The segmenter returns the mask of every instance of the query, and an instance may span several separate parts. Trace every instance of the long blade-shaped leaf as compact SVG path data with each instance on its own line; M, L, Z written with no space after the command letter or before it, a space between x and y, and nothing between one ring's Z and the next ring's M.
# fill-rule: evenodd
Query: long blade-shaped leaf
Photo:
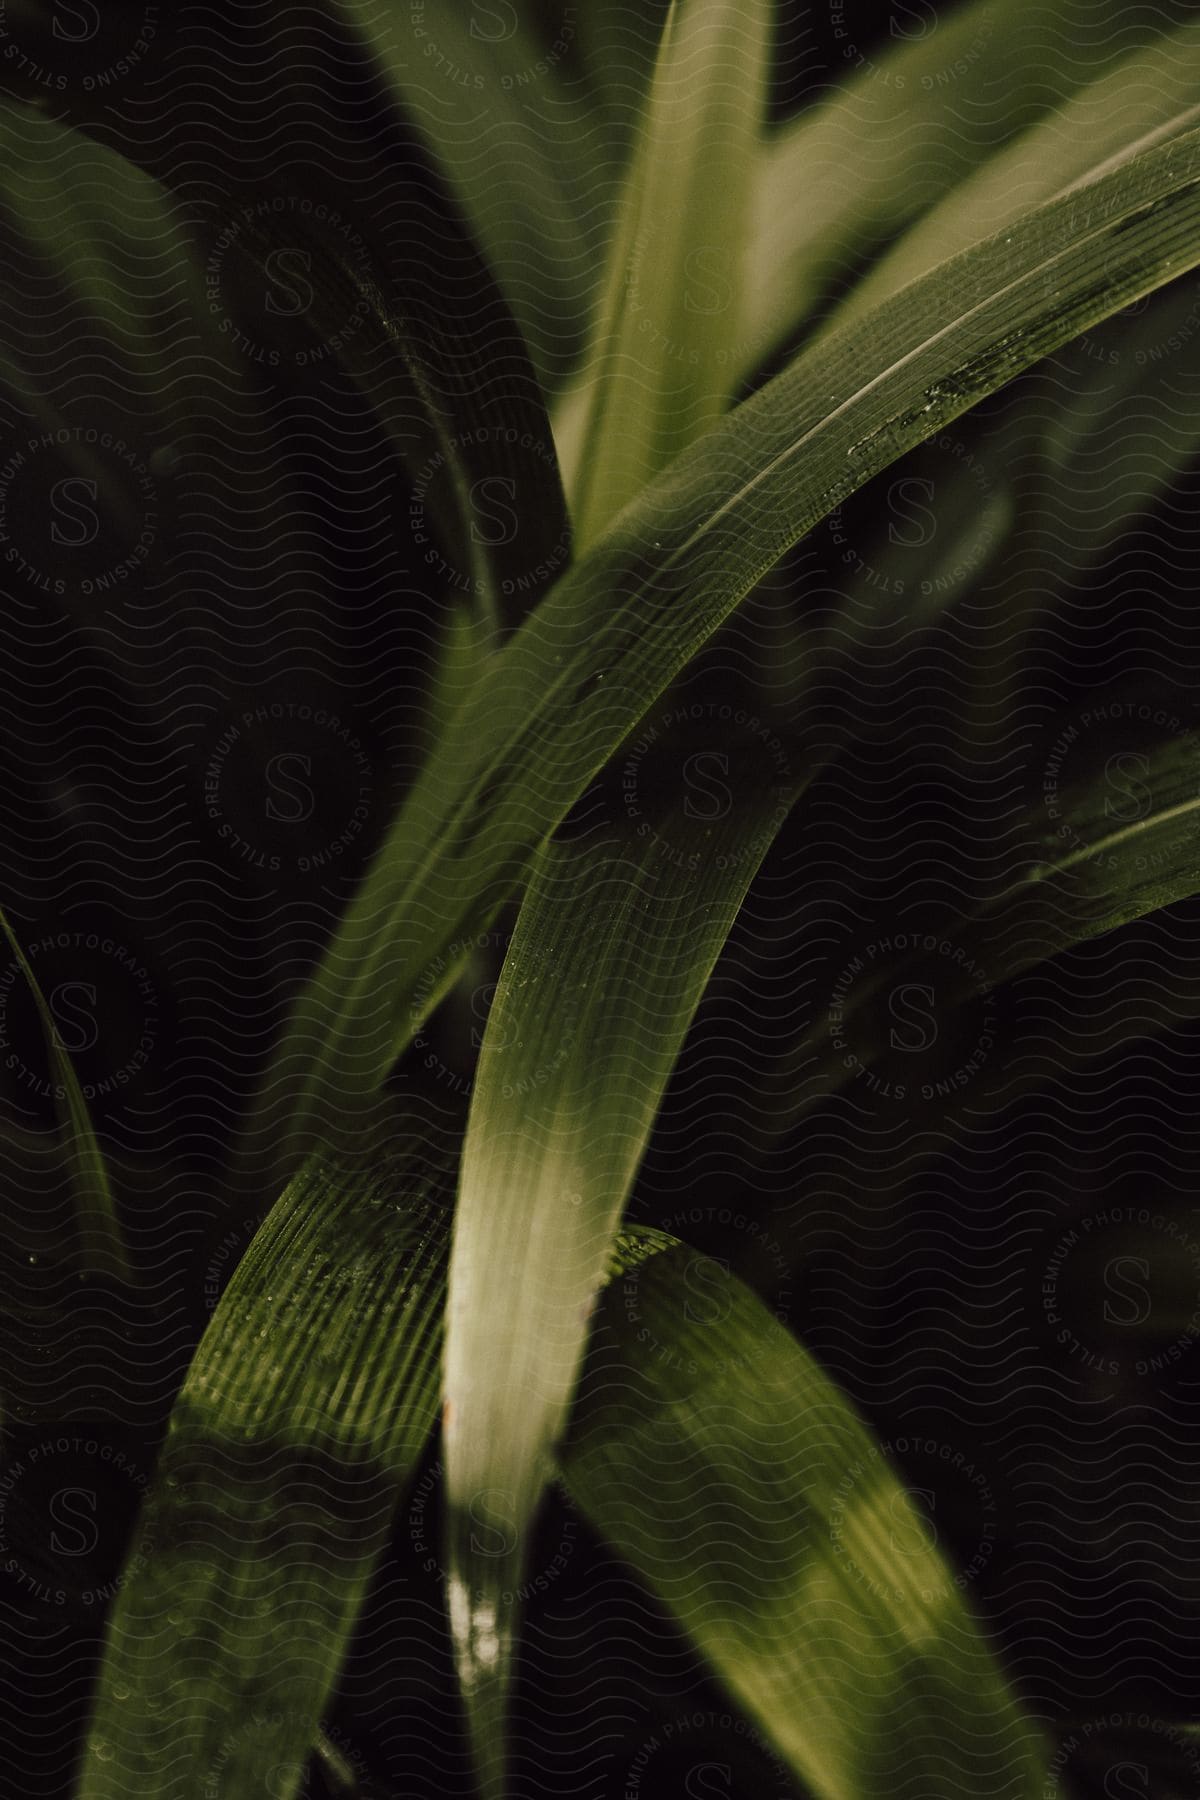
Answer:
M397 1501L437 1415L449 1197L458 1138L453 1121L426 1113L396 1133L391 1149L370 1143L345 1164L309 1166L277 1204L220 1302L176 1404L153 1491L114 1609L80 1790L81 1800L201 1800L216 1789L231 1799L263 1793L269 1772L278 1800L295 1794Z
M287 1165L339 1118L352 1097L377 1087L421 1019L444 990L429 974L469 927L477 930L519 883L532 855L651 702L785 550L870 476L1077 332L1200 261L1200 135L1191 132L1059 200L888 299L870 318L814 347L667 470L553 592L490 668L406 806L300 1004L272 1068L255 1128L256 1145ZM279 1104L296 1100L290 1130L280 1139Z
M403 512L429 567L449 592L466 594L466 615L485 642L504 622L515 623L570 559L571 533L548 414L534 370L498 291L463 237L457 281L439 291L437 308L426 304L428 273L410 245L400 254L374 254L359 235L356 249L347 248L344 221L330 227L303 213L245 208L221 263L231 279L241 266L261 279L294 282L300 269L307 303L304 327L316 347L327 343L371 405L412 473L413 485ZM442 225L453 242L452 223Z
M1096 69L1110 62L1123 40L1114 34L1098 45L1064 10L1063 0L974 0L929 23L925 20L868 50L855 43L849 14L837 46L845 56L846 79L779 131L760 163L756 184L748 317L736 360L744 379L779 340L805 322L827 288L845 276L856 257L887 240L957 186L978 164L1047 108L1058 105ZM1136 32L1140 24L1127 8L1121 25ZM1141 20L1141 29L1158 29L1158 20Z
M770 8L765 0L673 0L638 142L628 175L585 382L591 403L572 499L581 544L591 542L620 508L724 411L736 377L729 346L740 337L750 193L768 66Z
M1200 446L1200 416L1192 401L1200 374L1200 345L1195 332L1197 300L1194 282L1185 280L1148 302L1137 317L1115 320L1107 329L1110 366L1097 376L1090 338L1068 349L1048 372L1057 391L1057 404L1043 411L1039 435L1046 476L1045 489L1037 495L1044 524L1036 536L1049 553L1043 579L1052 593L1111 556L1122 535L1130 531L1188 466ZM1057 534L1050 540L1051 517Z
M116 1602L79 1787L80 1800L207 1800L215 1785L233 1800L270 1790L281 1800L296 1795L392 1513L435 1415L449 1222L447 1205L456 1121L411 1118L393 1156L371 1170L369 1154L307 1170L278 1204L223 1298L183 1391ZM619 1241L614 1275L661 1262L664 1280L611 1287L604 1332L564 1458L569 1491L674 1608L724 1678L822 1800L847 1800L860 1771L917 1762L939 1800L962 1771L986 1769L996 1795L1016 1794L1033 1752L1008 1695L945 1570L870 1437L806 1355L742 1288L702 1260L703 1299L728 1297L729 1345L748 1371L725 1371L689 1314L688 1255L661 1234L632 1232ZM657 1450L686 1455L689 1583L662 1579L662 1559L676 1553L680 1500L650 1454L651 1506L626 1471L646 1450L629 1402L640 1394L656 1407ZM679 1405L672 1390L691 1363L694 1392ZM891 1530L903 1529L905 1562L889 1562ZM926 1748L937 1735L943 1760L926 1768ZM857 1657L849 1666L828 1653L848 1644ZM974 1705L960 1714L956 1700L969 1688ZM849 1706L849 1667L861 1686Z
M553 382L578 354L599 262L599 236L609 210L613 170L599 140L597 120L568 74L581 20L572 8L545 44L514 7L471 16L446 6L426 10L380 6L372 0L339 0L446 172L547 381Z
M569 560L570 541L551 428L522 333L409 109L392 103L373 34L340 1L278 18L201 12L164 21L181 71L241 59L246 73L218 109L202 76L176 84L171 132L100 119L75 90L64 94L67 116L120 145L121 156L84 137L93 163L110 168L106 184L80 189L73 156L64 182L44 138L64 128L8 105L16 192L30 165L27 121L50 185L26 229L51 241L67 288L82 287L89 312L122 334L140 386L163 395L185 431L188 393L178 376L196 373L174 344L163 350L152 309L126 307L127 277L97 281L93 265L62 256L77 224L145 206L144 193L186 196L188 231L163 236L178 283L194 276L191 311L249 387L256 366L314 371L340 363L373 404L408 464L411 487L398 495L403 523L448 594L466 594L469 610L513 622ZM189 270L187 251L204 242L204 268ZM148 254L134 236L135 266ZM367 110L355 96L377 96Z
M455 1222L448 1306L445 1393L451 1624L485 1794L503 1792L505 1719L527 1533L571 1399L595 1295L604 1277L614 1235L670 1073L709 975L758 866L801 786L778 734L746 715L743 733L720 719L721 708L692 701L696 716L710 721L691 737L651 723L631 743L620 775L567 839L551 841L536 863L488 1020L475 1082ZM480 1495L501 1495L512 1528L506 1558L482 1554L477 1527Z
M38 1012L55 1078L55 1102L71 1163L77 1210L82 1262L89 1273L106 1273L127 1277L129 1267L104 1158L93 1128L88 1105L73 1066L59 1034L55 1018L8 918L0 909L0 929L31 992Z
M608 1288L561 1461L569 1490L604 1535L640 1571L820 1800L858 1800L904 1787L939 1800L977 1792L995 1800L1033 1800L1039 1792L1040 1748L963 1604L962 1596L881 1452L836 1387L749 1291L709 1259L678 1245L646 1258Z
M107 406L154 418L178 440L186 439L199 375L219 371L229 379L240 366L230 341L211 320L196 242L172 193L124 157L61 122L0 96L0 245L19 278L3 309L3 377L38 412L57 425L71 398L71 382L47 351L42 293L56 302L58 329L87 351L104 349L92 379Z
M750 709L704 699L706 667L700 663L618 753L599 792L584 797L577 829L548 847L536 864L493 1007L475 1080L454 1236L447 1329L447 1483L461 1671L482 1765L498 1784L505 1684L509 1677L526 1526L540 1491L540 1469L561 1426L611 1239L688 1018L763 850L794 798L836 750L802 741L792 746ZM850 660L861 677L889 654L881 606L867 627L852 607L836 618L820 648L826 670ZM469 1521L480 1494L504 1495L509 1561L484 1555ZM931 536L920 565L944 605L954 589L936 579L944 548ZM725 670L721 639L704 661ZM508 1297L519 1289L523 1305L514 1312Z
M447 1487L462 1679L484 1766L497 1762L527 1526L574 1381L607 1251L692 1008L770 837L799 793L837 752L826 723L819 743L790 746L748 709L703 700L705 669L689 669L673 705L645 720L610 766L607 785L581 802L579 830L549 846L536 862L482 1044L456 1211L447 1324ZM866 620L850 606L809 641L827 674L845 662L862 678L893 654L882 604ZM470 1506L480 1493L502 1494L510 1527L508 1561L483 1555L470 1529ZM880 585L888 595L927 583L944 607L956 589L937 577L946 552L937 533L921 546L920 575L906 547L904 579ZM976 515L978 487L969 479L959 499ZM912 602L897 602L897 624L914 624ZM719 639L706 660L723 667Z
M1085 85L1060 108L1051 111L954 188L884 255L846 299L844 317L862 316L887 295L987 235L999 231L1033 207L1057 195L1160 132L1182 131L1193 125L1200 100L1200 23L1193 20L1124 58L1115 68Z
M231 390L243 372L240 359L209 313L197 243L173 194L125 158L62 123L0 96L0 249L10 276L0 311L0 393L10 450L4 539L8 581L54 578L71 591L71 568L31 569L30 541L37 496L22 491L18 473L35 450L88 482L124 552L158 532L160 500L151 457L156 447L190 448L198 417L215 384ZM70 358L47 352L46 311L53 310L55 339L71 345ZM121 465L111 445L131 439L133 473Z
M1055 616L1063 594L1090 572L1098 574L1117 552L1123 536L1136 529L1192 461L1200 444L1200 412L1191 401L1200 372L1200 343L1195 339L1196 286L1187 276L1136 309L1134 316L1122 315L1073 344L1036 374L1024 411L1031 428L1028 464L1015 483L1021 495L1014 534L1015 553L1005 569L1001 588L990 597L990 620L971 638L971 691L954 724L961 743L981 748L999 741L1028 680L1030 633Z
M906 1060L893 1002L896 993L924 994L940 1017L948 1017L969 998L980 999L1001 983L1075 945L1200 891L1200 740L1188 735L1147 754L1123 752L1096 780L1041 801L1042 823L1029 831L1040 852L1020 878L957 918L936 920L936 928L922 931L904 921L902 953L877 956L875 945L848 951L834 985L834 999L791 1049L767 1087L788 1102L772 1123L773 1136L790 1129L802 1112L828 1094L864 1078L883 1088ZM932 1080L911 1096L915 1119L919 1102L936 1109L962 1085Z
M743 328L725 347L738 385L754 374L771 352L810 318L825 292L845 277L857 257L889 241L1048 109L1060 106L1078 87L1105 74L1140 38L1162 30L1157 9L1128 7L1100 43L1061 0L972 0L925 29L901 35L868 53L847 37L839 40L849 76L765 143L756 164ZM581 370L556 404L555 426L569 486L575 481L588 409L588 388Z

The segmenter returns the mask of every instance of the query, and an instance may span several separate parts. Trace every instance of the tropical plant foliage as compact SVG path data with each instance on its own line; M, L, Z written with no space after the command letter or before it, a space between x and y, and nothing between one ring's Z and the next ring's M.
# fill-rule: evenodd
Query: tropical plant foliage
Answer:
M23 1788L94 1800L559 1793L1019 1799L1196 1791L1191 1351L1200 1326L1190 1109L1200 1004L1191 934L1200 888L1194 494L1200 433L1200 30L1184 6L993 0L861 10L770 0L676 0L651 6L337 0L290 7L0 8L0 223L8 273L0 335L0 565L7 601L0 1150L11 1224L4 1250L0 1592L24 1664L7 1697Z

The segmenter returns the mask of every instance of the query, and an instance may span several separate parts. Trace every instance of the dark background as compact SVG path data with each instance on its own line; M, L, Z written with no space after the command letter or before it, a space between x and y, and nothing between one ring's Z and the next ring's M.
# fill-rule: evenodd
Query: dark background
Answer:
M670 1228L748 1276L854 1399L913 1487L1030 1705L1071 1743L1063 1782L1100 1794L1117 1758L1153 1772L1130 1792L1194 1794L1184 1735L1136 1721L1186 1721L1196 1690L1195 1355L1173 1355L1200 1300L1196 1167L1196 904L1177 905L1034 971L995 995L996 1054L932 1124L857 1084L786 1129L776 1063L800 1023L820 1015L850 954L899 930L949 929L957 905L1021 865L1023 808L1036 803L1060 733L1103 704L1149 705L1180 735L1197 724L1195 465L1090 566L1068 553L1105 494L1102 465L1056 489L1028 447L1027 420L1122 344L1120 321L1008 389L954 429L1009 508L1004 539L978 560L946 625L827 680L799 723L810 632L871 577L847 567L833 529L817 531L680 686L683 694L755 696L800 757L825 762L845 715L863 728L818 777L770 854L689 1038L638 1183L631 1216ZM431 638L447 607L373 472L388 454L367 403L328 367L313 379L293 370L268 374L261 433L227 466L203 446L138 442L159 494L156 553L100 614L78 591L64 547L65 593L6 586L1 738L4 903L27 947L69 928L129 953L40 951L43 986L82 983L105 1030L79 1040L80 1079L103 1086L150 1036L153 1056L95 1109L143 1276L137 1299L72 1273L70 1201L38 1146L50 1118L36 1017L15 987L4 1022L23 1064L6 1072L6 1467L23 1471L3 1514L17 1569L0 1567L5 1742L23 1792L68 1793L111 1585L192 1347L249 1236L244 1205L224 1175L231 1140L284 1011L417 768ZM556 1497L532 1562L554 1575L527 1611L516 1793L692 1793L702 1767L729 1797L795 1792L636 1581ZM329 1729L367 1796L469 1793L437 1575L417 1545L436 1535L435 1444L380 1571ZM205 106L272 12L224 3L161 20L154 59L87 123L131 154L189 173L203 206L227 183L267 179L280 136L295 156L305 99L239 88L236 134ZM786 6L773 113L786 119L846 73L832 8ZM485 995L512 920L502 919L461 1000L434 1023L435 1068L405 1064L398 1085L466 1092L473 1057L471 996ZM869 569L879 567L897 499L894 470L845 507L840 529ZM1165 727L1135 716L1080 729L1075 776L1160 743ZM342 94L346 156L387 156L386 134L363 102ZM1047 593L1006 690L1001 653L1030 587ZM945 1017L925 1075L952 1072L977 1026ZM864 49L887 42L905 10L847 6ZM359 784L367 805L332 872L300 867L347 831L347 788ZM1045 1273L1071 1230L1081 1234L1056 1288L1069 1337L1048 1321ZM306 817L289 815L280 756L312 776ZM1184 347L1172 377L1177 407L1191 404L1200 356ZM1149 1311L1104 1278L1118 1260L1143 1282ZM1165 320L1189 314L1184 284L1151 303ZM1138 8L1093 8L1096 32L1130 24ZM54 1512L71 1488L98 1494L95 1513ZM1111 456L1132 452L1137 422L1114 419ZM943 472L919 451L907 472L938 487ZM36 42L45 9L9 9ZM48 91L37 104L73 121L72 102ZM1102 1026L1119 1009L1127 1040L1112 1048ZM85 420L93 370L72 371ZM337 715L339 730L297 715L302 706ZM110 8L104 28L119 37L131 9ZM38 87L6 65L3 75L26 98ZM947 1446L978 1474L946 1473ZM648 48L664 9L643 8ZM24 429L10 395L7 440Z

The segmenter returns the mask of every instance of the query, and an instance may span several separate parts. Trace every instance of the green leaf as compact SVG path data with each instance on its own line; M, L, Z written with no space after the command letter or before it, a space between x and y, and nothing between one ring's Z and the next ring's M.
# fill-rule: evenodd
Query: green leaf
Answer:
M209 314L193 239L186 231L172 195L125 158L74 129L6 98L0 99L0 242L25 279L52 289L64 313L64 328L77 332L86 346L103 346L112 362L96 370L105 398L130 399L138 410L157 412L171 427L184 423L198 352L220 358L226 346L220 333L208 329ZM5 375L26 392L45 396L48 407L57 404L51 384L55 361L46 357L45 321L12 304L4 313ZM57 383L65 400L72 385L60 368Z
M285 1800L297 1792L391 1516L437 1415L449 1198L460 1133L454 1119L429 1113L400 1120L390 1133L378 1122L351 1159L335 1168L311 1163L277 1203L221 1299L177 1400L153 1488L114 1606L79 1791L82 1800L199 1800L215 1791L234 1800L270 1791Z
M486 647L521 616L570 559L571 532L550 423L538 381L508 309L473 247L449 217L439 217L443 254L453 251L458 275L433 291L418 246L406 241L399 254L385 254L384 246L348 245L345 232L309 214L245 206L222 260L231 281L240 273L285 283L277 314L286 317L293 280L308 298L302 328L317 350L327 344L371 406L415 478L403 524L414 530L424 561L449 592L463 594L470 636Z
M185 1383L113 1609L79 1786L80 1800L202 1800L216 1788L230 1800L297 1794L392 1515L435 1419L453 1165L461 1119L412 1110L390 1130L382 1119L345 1164L311 1164L277 1204L223 1297ZM742 1287L657 1232L631 1232L619 1239L599 1343L563 1459L569 1492L678 1613L728 1685L823 1800L853 1795L856 1772L916 1762L939 1798L958 1770L986 1771L1004 1796L1033 1755L1010 1699L944 1568L873 1443L828 1381ZM660 1570L676 1539L682 1497L660 1458L686 1457L687 1540L676 1580ZM657 1409L657 1447L645 1462L652 1504L626 1470L645 1453L635 1397ZM727 1301L724 1368L689 1303ZM904 1534L904 1565L888 1566L890 1532ZM940 1759L925 1770L925 1750L936 1734ZM851 1707L844 1684L860 1683Z
M76 578L71 555L33 571L22 564L42 562L29 544L58 474L92 483L97 511L113 544L112 567L169 580L174 653L188 662L211 653L212 600L193 568L168 570L159 558L180 476L192 486L217 482L215 505L224 506L231 467L247 541L290 531L292 567L299 575L307 546L295 543L294 521L303 513L292 470L278 456L278 408L214 299L195 209L144 168L91 134L0 96L0 245L10 274L0 337L0 414L19 466L8 482L8 511L0 547L11 579L39 585L115 666L119 692L130 692L146 674L157 690L161 644L156 633L113 634L109 614L117 579L98 581L92 594ZM317 556L304 568L301 583L319 593L329 585L328 560ZM53 314L56 340L70 345L70 355L47 354L47 317Z
M172 446L188 443L194 430L199 397L215 377L232 384L242 372L231 345L211 321L196 245L169 191L124 158L87 136L6 98L0 98L0 245L10 272L10 295L3 312L0 384L28 417L19 424L10 416L9 431L55 433L54 455L85 478L95 481L110 519L143 527L139 507L128 491L133 482L114 479L114 460L100 445L101 432L155 434ZM43 306L55 309L56 328L72 345L70 358L47 357Z
M1049 113L955 186L877 262L843 301L837 319L862 317L886 296L992 233L998 233L1035 206L1067 192L1073 185L1171 135L1191 129L1200 114L1200 22L1193 21L1135 51Z
M1123 756L1092 781L1075 786L1056 799L1040 835L1040 855L1019 880L983 901L971 918L971 938L998 976L1008 977L1075 945L1200 891L1200 738L1188 734L1143 755Z
M1050 619L1072 585L1116 555L1121 541L1166 494L1200 449L1200 417L1179 399L1200 374L1196 284L1187 278L1170 285L1128 316L1123 313L1070 346L1033 376L1022 406L1029 441L1026 464L1015 484L1022 497L1013 532L1015 552L970 644L971 688L953 723L962 744L974 744L976 753L1005 733L1027 675L1031 632Z
M342 9L374 53L391 86L437 158L465 210L494 277L510 302L545 383L553 386L578 351L587 321L589 297L599 272L601 235L609 212L613 170L601 147L594 112L567 77L579 22L575 8L569 8L546 44L529 30L515 7L497 7L469 25L447 6L381 8L371 0L340 0Z
M442 738L455 714L467 699L484 671L488 658L496 647L495 624L483 608L458 606L452 611L445 625L427 695L422 733L426 755L436 754Z
M873 1069L875 1086L890 1082L889 1044L896 1046L891 998L900 985L936 995L939 1018L1065 950L1200 891L1200 739L1189 734L1146 753L1122 753L1093 780L1055 794L1024 822L1036 852L1021 877L955 918L938 917L925 932L905 921L903 934L914 942L888 957L863 943L848 951L835 990L836 1015L825 1011L795 1043L765 1086L767 1095L788 1101L772 1123L772 1137L782 1136L809 1108ZM935 1091L912 1095L913 1123L921 1122L918 1101L935 1114L950 1095Z
M1144 303L1135 316L1119 316L1094 335L1068 347L1048 368L1046 387L1058 389L1055 405L1039 393L1039 445L1056 494L1054 503L1044 491L1038 497L1044 511L1056 510L1059 536L1046 575L1055 588L1112 554L1120 538L1155 504L1200 448L1200 421L1192 408L1177 405L1182 387L1200 377L1200 333L1196 332L1198 304L1195 281L1184 279ZM1138 419L1146 421L1146 434L1131 429ZM1104 471L1100 490L1096 471Z
M238 409L252 410L261 368L316 370L338 363L373 406L410 473L411 488L400 493L401 529L413 535L426 565L450 595L462 595L480 637L516 622L570 559L571 537L552 433L540 385L516 322L409 113L382 104L369 131L338 89L311 94L312 21L299 20L264 45L245 27L264 68L278 55L283 93L265 96L262 67L238 102L237 133L206 106L185 108L179 130L193 130L196 173L181 181L174 136L128 130L120 138L127 155L9 101L0 102L0 149L4 149L0 225L14 230L10 253L71 310L64 326L112 347L96 378L105 399L169 432L176 447L194 434L222 375ZM27 305L6 315L5 341L26 398L45 385L44 329ZM319 23L322 55L331 37L345 69L384 89L384 74L357 30L340 15ZM304 155L277 167L269 146L297 119L307 128ZM265 132L256 106L285 109ZM37 398L68 410L66 390ZM81 448L72 451L85 474L96 473Z
M1115 33L1102 44L1073 28L1060 0L974 0L923 28L885 40L879 49L859 50L850 22L836 42L847 78L776 133L759 168L750 254L749 310L737 365L745 380L778 343L806 323L828 289L845 280L856 259L886 242L955 188L997 149L1110 61L1127 40ZM1137 31L1139 25L1126 8L1121 27Z
M590 406L572 491L572 509L581 544L590 544L627 501L723 413L736 382L730 347L740 333L749 206L768 69L771 9L766 0L673 0L624 191L593 341L583 379Z
M568 1490L603 1535L636 1567L818 1800L857 1800L893 1790L899 1769L913 1791L941 1800L976 1792L997 1800L1035 1800L1043 1755L922 1522L871 1435L821 1368L738 1280L684 1245L672 1245L615 1278L604 1298L561 1461Z
M21 944L4 912L0 909L0 929L34 998L55 1079L54 1100L71 1169L78 1220L80 1260L84 1272L128 1278L131 1271L102 1151L92 1125L88 1106L69 1056L61 1040L55 1020Z
M899 37L875 55L839 38L847 78L763 143L756 165L742 328L730 350L736 387L750 378L777 347L809 320L825 294L846 278L856 259L893 238L1025 127L1117 62L1137 40L1162 29L1158 10L1127 6L1103 41L1083 32L1060 0L976 0L937 20L933 29ZM587 412L587 390L580 372L557 403L554 425L569 486L573 485ZM624 51L622 95L637 79L635 53Z
M644 5L636 9L623 5L620 0L602 0L579 13L577 21L581 61L590 82L608 111L610 120L639 117L651 80L670 0L646 0Z
M786 549L872 475L1079 331L1200 262L1200 135L1194 133L1160 147L1049 206L891 297L871 317L818 343L665 471L551 593L490 668L407 803L298 1007L272 1065L251 1131L250 1152L285 1169L377 1086L454 975L445 958L466 931L480 929L525 876L532 855L655 698Z
M553 840L538 857L490 1011L475 1079L455 1220L447 1316L445 1435L451 1621L484 1793L503 1792L508 1694L528 1529L549 1473L549 1452L561 1433L613 1239L675 1060L715 962L758 867L802 785L780 737L757 715L723 722L690 691L680 702L702 720L688 734L657 721L630 741L617 778L582 811L577 832ZM477 1542L478 1495L502 1493L513 1532L507 1557L482 1554Z

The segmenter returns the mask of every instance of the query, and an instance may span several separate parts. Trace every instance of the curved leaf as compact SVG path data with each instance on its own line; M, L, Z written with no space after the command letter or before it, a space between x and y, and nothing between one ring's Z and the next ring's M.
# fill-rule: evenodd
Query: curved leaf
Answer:
M389 1142L378 1125L356 1154L336 1167L309 1165L274 1208L221 1299L176 1403L153 1488L114 1606L79 1792L81 1799L201 1800L215 1791L236 1800L270 1790L283 1800L297 1792L393 1512L437 1414L448 1219L458 1136L453 1119L427 1114L399 1122Z
M77 1206L81 1261L86 1271L128 1277L129 1265L102 1150L93 1129L88 1105L50 1009L17 936L4 912L0 909L0 929L33 996L45 1038L51 1065L56 1077L54 1099L71 1165Z
M1193 20L1132 53L1103 75L1082 85L1060 108L1053 109L953 188L881 258L843 300L838 320L866 314L886 296L986 236L1000 231L1029 210L1170 134L1181 133L1195 125L1200 104L1200 23Z
M589 410L572 487L572 506L581 543L591 543L619 509L724 412L737 377L729 347L741 331L749 202L767 80L771 9L765 0L673 0L624 191L590 354L583 375Z
M528 28L516 8L498 9L468 25L452 8L381 7L372 0L340 0L340 5L367 43L446 173L537 360L542 379L552 385L578 352L598 271L600 234L609 210L614 168L592 110L569 77L573 50L583 21L570 6L546 43Z
M70 127L0 96L0 244L11 276L0 316L0 379L12 400L28 414L25 430L54 431L54 454L97 485L108 509L120 517L137 510L112 472L113 458L98 447L103 428L116 438L132 430L163 442L177 446L191 439L201 383L238 380L240 364L231 344L210 320L197 244L172 193L128 160ZM52 348L59 336L72 346L69 358ZM47 313L53 317L53 339L47 335Z
M842 37L835 40L847 78L777 133L761 162L755 198L747 327L737 360L742 379L750 375L776 344L806 321L828 288L846 276L855 258L888 239L962 182L993 151L1088 78L1095 64L1111 61L1120 38L1099 45L1073 27L1058 0L974 0L910 34L902 32L875 50L859 50L847 13ZM1127 8L1122 24L1138 29Z
M245 9L201 11L164 20L154 45L176 65L170 131L139 113L115 119L68 85L60 100L96 163L108 162L115 192L94 197L111 218L129 205L130 193L155 189L188 226L154 252L188 268L190 324L211 334L244 390L262 368L321 372L339 363L374 406L413 476L411 490L399 493L401 530L410 532L448 594L465 594L486 624L513 623L569 560L570 536L549 419L522 334L404 97L392 88L357 6L336 0L331 6L294 10L284 19ZM155 380L186 417L178 355L156 350ZM96 294L91 267L81 281L91 313L119 315L128 279ZM72 193L61 208L42 206L48 234L70 234ZM239 68L216 106L208 69ZM14 138L13 166L29 168L29 145ZM121 321L135 348L141 304ZM162 337L148 305L146 341ZM13 115L49 125L23 107ZM136 268L147 253L139 244L130 260Z
M516 623L570 557L571 531L549 419L540 387L514 323L478 257L441 221L445 238L455 248L455 278L432 290L418 244L406 243L400 255L347 246L345 227L321 224L310 201L307 213L291 209L281 215L265 204L244 207L222 262L233 282L240 272L283 284L276 311L285 318L296 291L306 297L304 328L316 346L328 345L375 411L415 478L404 521L424 547L423 560L450 591L467 594L467 618L485 644L506 624Z
M1041 1791L1043 1751L978 1632L959 1589L881 1451L834 1384L748 1289L709 1259L675 1243L613 1280L603 1301L561 1461L566 1486L599 1530L640 1572L819 1800L855 1800L897 1789L948 1800L973 1792L998 1800L1034 1800Z
M1016 483L1022 495L1013 533L1015 552L989 602L990 618L971 639L972 690L952 726L962 744L996 743L1027 679L1031 632L1052 617L1075 583L1097 574L1119 553L1121 542L1170 491L1200 449L1200 415L1190 399L1200 372L1200 342L1196 342L1197 288L1187 276L1135 309L1069 346L1034 375L1022 412L1029 425L1029 462Z
M1061 0L974 0L937 19L935 28L891 41L875 56L839 39L848 76L763 143L756 166L743 326L730 352L735 388L753 376L773 350L810 318L824 294L848 274L855 259L885 242L949 193L985 159L1083 84L1105 73L1139 39L1163 27L1158 9L1127 7L1102 42L1083 32ZM587 409L587 390L581 372L556 403L555 427L569 487L573 485Z
M445 1439L451 1615L461 1678L486 1793L503 1789L505 1718L527 1533L573 1393L593 1303L608 1264L613 1239L671 1071L715 962L756 871L804 781L789 766L787 748L762 720L744 715L744 726L681 740L653 724L631 743L619 781L582 814L578 831L550 841L536 862L488 1018L474 1087L455 1219L447 1314ZM513 1529L506 1558L481 1554L471 1506L480 1493L502 1493Z
M784 1134L809 1107L873 1069L876 1086L889 1081L888 1048L897 1049L890 999L900 985L937 995L939 1015L1074 946L1200 891L1200 738L1187 735L1147 753L1121 753L1096 781L1058 795L1028 826L1039 853L1017 881L985 897L972 909L925 932L905 927L915 946L892 958L877 957L873 948L848 952L836 992L836 1031L825 1011L795 1043L769 1081L768 1092L787 1102L772 1124L772 1137ZM924 1101L935 1111L949 1096L934 1082Z
M784 551L874 473L1082 329L1200 261L1200 137L1193 133L1147 153L912 284L875 311L868 330L858 323L815 346L668 469L552 593L489 670L405 808L300 1004L274 1061L253 1127L252 1148L284 1167L336 1122L354 1095L374 1090L453 975L429 976L467 926L477 930L521 881L532 855L653 699ZM294 1099L290 1126L280 1136L279 1107Z
M182 1392L115 1604L78 1791L81 1800L203 1800L216 1789L230 1800L297 1794L392 1515L435 1416L456 1119L413 1114L400 1122L393 1150L369 1143L343 1164L310 1166L278 1203L223 1297ZM738 1284L658 1233L630 1232L619 1240L600 1336L563 1459L570 1493L674 1609L732 1690L823 1800L849 1800L858 1774L915 1763L939 1800L962 1772L987 1772L997 1796L1015 1795L1034 1754L1011 1700L947 1573L871 1439L807 1356ZM703 1264L702 1296L727 1300L728 1345L748 1371L721 1364L685 1304ZM685 1457L688 1539L675 1581L661 1571L662 1558L676 1555L681 1492L662 1463ZM852 1707L840 1652L863 1652ZM657 1443L648 1455L635 1398L650 1406ZM645 1454L651 1505L626 1471ZM903 1527L906 1559L897 1566L886 1534Z

